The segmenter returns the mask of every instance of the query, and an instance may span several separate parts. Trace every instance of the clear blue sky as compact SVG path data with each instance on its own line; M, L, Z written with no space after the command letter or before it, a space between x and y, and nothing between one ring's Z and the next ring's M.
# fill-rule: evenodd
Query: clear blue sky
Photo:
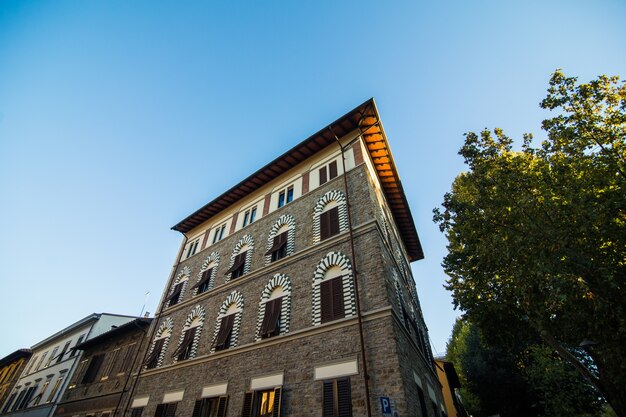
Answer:
M432 212L464 166L457 152L466 131L500 127L517 138L527 131L540 136L540 121L548 115L538 108L552 71L559 68L586 81L602 73L626 76L626 1L405 1L239 2L213 1L0 1L0 334L0 357L35 343L94 311L139 315L148 290L147 311L154 312L182 238L171 226L258 168L370 97L376 99L427 258L412 265L435 353L443 354L455 316L440 264L445 252L445 240L432 221Z

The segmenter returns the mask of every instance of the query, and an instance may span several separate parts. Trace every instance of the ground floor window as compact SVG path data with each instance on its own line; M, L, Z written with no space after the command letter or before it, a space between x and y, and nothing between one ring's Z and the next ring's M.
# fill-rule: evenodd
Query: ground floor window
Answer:
M323 402L322 406L323 412L323 417L352 417L352 406L351 399L350 382L349 378L340 378L342 379L328 380L323 382Z
M228 398L227 396L222 396L220 397L205 398L196 401L192 415L192 417L225 417L226 413Z
M246 393L244 399L244 403L242 413L242 417L280 417L281 399L282 388L273 388L275 389L262 390Z
M175 403L171 403L161 404L157 405L156 411L154 417L174 417L178 403L174 402Z
M144 409L143 407L137 407L131 409L131 417L141 417Z

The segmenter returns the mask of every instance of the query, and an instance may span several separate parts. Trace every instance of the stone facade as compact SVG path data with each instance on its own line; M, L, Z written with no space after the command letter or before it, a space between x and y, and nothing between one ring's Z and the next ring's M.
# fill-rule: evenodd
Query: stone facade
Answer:
M164 291L163 306L154 321L146 357L155 360L141 372L128 415L195 417L194 408L202 398L227 397L227 405L213 414L196 409L204 417L262 415L262 400L250 414L246 400L274 390L272 416L366 416L369 403L371 415L381 415L380 397L389 397L393 407L401 416L422 416L422 400L429 416L440 416L441 390L434 370L426 328L421 312L405 246L406 232L395 220L377 170L373 145L368 143L366 131L346 133L341 139L345 154L332 144L307 158L248 197L248 201L263 201L263 214L252 223L239 229L233 226L248 203L231 203L231 233L220 240L214 237L226 218L218 212L200 225L184 231L191 241L204 242L191 250L186 239L178 262ZM281 299L279 333L267 338L260 337L260 330L268 314L266 307L273 296ZM201 306L204 315L202 323L198 324L190 356L181 361L177 356L184 345L190 314ZM273 262L267 256L278 231L287 233L285 256ZM323 213L336 207L336 229L329 238L320 239ZM193 288L207 268L212 268L209 289L201 293ZM221 333L226 336L225 317L233 317L227 348L218 349L216 345ZM281 207L276 193L287 192L289 183L297 185L293 200ZM329 320L328 294L330 281L335 279L340 298L333 298L333 313ZM242 276L233 277L236 256L248 250ZM173 304L170 295L182 288L180 295ZM322 169L326 171L322 182L317 176ZM327 170L328 160L338 164ZM426 395L420 400L419 386ZM167 408L162 404L175 404L175 408Z

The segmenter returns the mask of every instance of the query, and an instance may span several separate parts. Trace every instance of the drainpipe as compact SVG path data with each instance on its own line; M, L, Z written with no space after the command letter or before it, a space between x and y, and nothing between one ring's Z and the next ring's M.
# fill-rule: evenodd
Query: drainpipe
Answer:
M122 413L122 417L126 414L129 408L141 374L143 370L148 351L146 348L134 382L130 391L126 405ZM172 268L168 282L170 284L179 265L188 239L187 235L184 234L184 240L179 251L176 261ZM165 297L162 298L158 311L155 315L154 325L150 333L149 342L153 339L159 324L162 312L164 308L165 301Z
M372 413L370 399L369 381L370 379L368 371L364 338L363 323L360 303L359 286L358 282L354 242L353 231L352 227L350 203L344 149L338 137L333 130L331 126L329 126L329 130L334 137L341 151L344 183L346 196L347 214L349 237L353 267L355 288L355 298L357 314L361 352L363 368L366 403L367 416L372 417Z

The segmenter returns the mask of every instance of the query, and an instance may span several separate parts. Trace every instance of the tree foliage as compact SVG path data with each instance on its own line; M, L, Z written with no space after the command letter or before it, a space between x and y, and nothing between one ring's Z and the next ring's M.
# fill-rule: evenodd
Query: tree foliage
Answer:
M542 108L556 112L555 116L542 122L548 137L538 146L534 146L532 136L526 134L519 150L514 150L513 141L499 129L467 134L460 152L470 170L459 175L444 198L443 211L436 209L434 218L448 238L448 254L442 263L449 277L447 288L452 291L455 306L459 307L484 331L485 337L511 343L530 335L538 336L601 391L620 417L626 416L626 299L624 295L626 271L626 86L616 77L601 76L586 84L577 84L577 80L557 71L551 77L547 96L541 103ZM582 340L591 341L584 350L579 347Z

